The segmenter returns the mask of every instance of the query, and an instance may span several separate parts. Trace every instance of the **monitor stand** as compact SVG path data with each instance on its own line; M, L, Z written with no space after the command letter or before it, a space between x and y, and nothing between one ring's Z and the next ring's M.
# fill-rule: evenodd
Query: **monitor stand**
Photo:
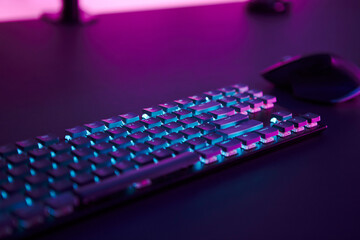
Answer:
M88 24L94 22L95 18L92 16L81 10L79 4L79 0L62 0L62 8L60 12L56 13L47 13L43 14L41 18L46 21L48 22L60 24Z

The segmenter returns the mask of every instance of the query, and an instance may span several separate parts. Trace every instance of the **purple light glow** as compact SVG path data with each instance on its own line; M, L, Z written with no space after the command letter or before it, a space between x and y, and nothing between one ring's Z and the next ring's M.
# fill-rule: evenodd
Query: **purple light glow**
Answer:
M96 0L79 0L83 10L93 15L100 14L121 12L138 11L171 8L194 6L217 4L236 2L244 2L249 0L169 0L106 0L102 1ZM0 3L0 22L22 20L37 19L43 12L56 12L60 10L61 4L61 0L2 0Z

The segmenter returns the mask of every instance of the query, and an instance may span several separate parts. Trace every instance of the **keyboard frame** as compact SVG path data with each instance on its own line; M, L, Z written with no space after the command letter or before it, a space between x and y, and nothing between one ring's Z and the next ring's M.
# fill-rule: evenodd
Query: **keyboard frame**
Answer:
M320 133L328 127L322 119L315 128L306 128L303 132L293 133L289 136L282 138L278 137L279 140L270 143L262 144L262 146L255 149L243 150L241 155L227 157L222 161L216 162L209 164L203 164L202 170L195 170L194 167L180 170L152 181L152 184L140 189L134 189L130 192L129 190L121 191L109 197L104 198L98 201L75 207L74 212L68 215L52 221L48 221L40 225L21 232L17 232L8 238L4 239L30 239L38 236L45 235L51 231L58 230L78 220L85 220L85 217L93 217L101 211L108 211L112 208L117 207L121 207L144 198L165 190L191 181L207 175L250 160L288 145L294 144L298 142ZM264 122L264 127L270 125L271 113L278 111L290 111L276 104L274 108L268 109L263 109L259 112L255 113L249 113L253 116L250 119L260 120ZM295 117L297 114L293 114Z

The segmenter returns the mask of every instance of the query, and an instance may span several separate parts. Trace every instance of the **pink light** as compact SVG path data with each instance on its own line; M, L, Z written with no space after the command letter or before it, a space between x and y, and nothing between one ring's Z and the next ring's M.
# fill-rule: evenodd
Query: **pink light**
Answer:
M139 11L159 9L183 7L217 4L236 2L244 2L249 0L80 0L80 2L82 9L93 15L109 13ZM43 12L54 12L59 11L60 7L61 7L60 0L0 0L0 21L13 21L22 20L37 19Z

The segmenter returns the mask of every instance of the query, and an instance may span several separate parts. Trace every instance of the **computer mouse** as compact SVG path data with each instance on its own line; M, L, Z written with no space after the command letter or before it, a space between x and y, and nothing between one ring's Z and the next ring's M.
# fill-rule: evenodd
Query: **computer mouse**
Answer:
M312 101L327 103L337 103L349 100L360 94L360 69L354 64L338 56L325 53L305 56L296 56L277 63L269 67L262 72L262 76L266 79L279 87L289 89L297 97Z
M290 7L290 2L287 0L250 0L248 3L248 10L252 12L261 13L285 13L289 11Z

